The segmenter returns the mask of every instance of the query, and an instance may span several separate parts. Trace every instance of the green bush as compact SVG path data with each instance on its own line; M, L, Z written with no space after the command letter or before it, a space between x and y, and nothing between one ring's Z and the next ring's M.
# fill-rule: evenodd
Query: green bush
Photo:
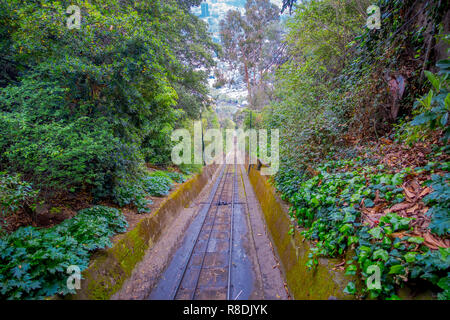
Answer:
M115 171L124 170L113 155L120 155L120 141L114 137L111 127L105 118L93 119L86 117L80 117L70 122L58 121L36 125L33 111L29 110L19 113L0 112L0 160L8 169L25 173L30 175L39 187L45 186L57 189L63 189L80 187L88 185L98 187L107 183Z
M154 176L150 175L142 179L143 189L151 195L153 196L157 196L159 197L168 195L171 188L172 188L173 182L171 179L161 174L157 174Z
M63 295L75 292L67 288L66 284L68 276L66 271L69 266L76 265L82 270L88 267L90 255L93 250L100 249L111 246L110 237L117 233L126 231L127 223L123 215L119 210L102 206L98 206L79 211L77 216L49 229L39 229L32 227L21 228L0 240L0 299L40 299L57 294Z
M14 175L10 175L5 172L0 172L0 215L3 217L11 214L16 212L20 208L26 205L29 206L33 206L35 198L38 192L33 190L32 184L29 183L22 180L19 174Z
M83 16L83 28L75 31L65 27L67 2L44 0L37 3L13 0L0 3L0 71L0 170L23 172L38 187L54 191L84 189L92 192L96 198L112 197L114 188L123 180L131 181L137 178L139 169L145 162L169 164L172 147L171 134L184 116L197 117L203 104L207 99L207 76L214 63L212 57L217 47L207 35L207 26L178 1L112 2L104 1L78 4L82 11L90 13ZM183 44L186 39L193 44L187 51ZM203 65L205 70L196 70L195 65ZM186 101L186 96L195 98Z
M187 181L187 177L183 174L176 172L167 172L168 177L171 179L175 182L180 183L185 183L183 182Z
M293 204L289 214L300 226L306 228L302 233L307 239L314 241L315 245L309 253L307 266L313 270L317 265L319 257L345 257L345 253L351 248L355 249L356 254L353 259L347 261L347 274L354 276L359 269L362 279L368 279L371 275L369 267L378 266L380 270L381 288L362 288L362 293L374 298L395 298L396 290L407 281L428 281L445 291L439 294L439 298L445 298L450 294L447 271L450 265L450 249L434 251L422 245L424 238L408 236L413 218L402 217L395 213L388 213L380 218L375 227L371 228L364 222L361 210L362 202L367 209L373 207L376 195L392 205L404 201L402 185L404 177L413 171L425 170L422 168L407 168L394 174L389 173L387 168L381 165L366 165L367 160L358 158L328 162L316 168L318 174L312 178L307 175L300 176L291 171L280 173L276 181L277 189L283 192L282 198ZM442 176L434 174L429 184L435 190L422 200L430 207L429 213L432 217L430 227L432 231L445 237L449 232L449 216L448 205L449 197L448 174ZM391 239L390 234L404 232L404 237ZM355 294L354 287L351 283L345 292Z
M156 177L163 177L163 178L172 180L169 174L169 172L161 171L154 171L150 173L149 176Z
M152 204L152 201L146 199L147 193L143 190L141 185L138 183L129 184L121 185L116 186L113 191L113 196L114 202L118 204L121 208L127 205L134 205L137 209L139 213L146 213L150 212L150 208L148 208L148 205Z
M155 171L151 173L150 172L150 176L159 177L161 177L172 180L172 182L182 183L186 181L186 175L184 175L184 174L172 171Z

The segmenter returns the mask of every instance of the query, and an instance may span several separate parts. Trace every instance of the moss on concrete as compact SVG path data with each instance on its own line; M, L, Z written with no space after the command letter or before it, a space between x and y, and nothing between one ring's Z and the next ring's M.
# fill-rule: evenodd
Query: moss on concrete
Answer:
M260 175L259 171L253 167L250 171L250 179L258 199L260 202L272 241L279 256L289 289L295 299L328 299L332 297L339 299L352 299L353 296L346 295L343 291L350 280L358 283L356 277L349 277L344 275L344 272L333 271L332 269L339 261L332 259L319 259L319 264L314 271L308 270L306 264L310 247L310 244L296 229L293 236L288 234L291 225L290 218L285 208L286 204L279 198L274 188L268 182L267 177Z

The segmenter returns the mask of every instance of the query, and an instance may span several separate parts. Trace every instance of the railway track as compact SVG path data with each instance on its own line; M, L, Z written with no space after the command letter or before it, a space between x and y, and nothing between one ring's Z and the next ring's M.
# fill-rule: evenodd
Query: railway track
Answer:
M229 300L280 299L287 298L282 278L279 270L275 270L276 260L270 248L270 240L263 237L265 232L262 218L257 210L255 196L250 193L251 189L247 189L249 182L244 179L245 168L235 162L231 165L222 165L219 169L207 192L199 196L199 200L186 210L197 210L192 221L183 233L183 240L176 247L176 251L172 255L170 247L163 255L170 255L170 261L162 273L149 273L150 277L156 275L154 284L145 298L152 300Z
M239 197L238 193L237 164L223 166L218 178L213 187L206 203L203 203L197 216L191 226L184 243L175 256L175 260L169 266L163 278L152 292L148 299L181 300L208 300L212 299L227 300L237 299L235 293L233 297L233 256L234 216Z
M218 186L210 200L207 212L202 221L200 230L197 235L194 244L178 279L176 287L170 299L187 299L191 300L200 299L231 299L232 279L232 264L233 220L237 188L236 187L236 167L228 164L223 170L225 171L220 178Z

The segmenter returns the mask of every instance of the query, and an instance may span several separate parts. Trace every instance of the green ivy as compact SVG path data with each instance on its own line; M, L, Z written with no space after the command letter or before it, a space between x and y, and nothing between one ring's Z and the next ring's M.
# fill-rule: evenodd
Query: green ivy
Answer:
M175 182L178 183L183 183L187 181L187 176L181 173L175 172L167 172L167 176Z
M110 238L115 234L126 230L127 222L119 210L102 206L97 206L82 210L73 218L65 221L59 225L46 229L39 229L32 227L24 227L0 239L0 299L40 299L57 294L63 295L76 292L67 288L66 284L68 275L66 271L69 266L76 265L82 270L87 269L92 251L105 248L112 245Z

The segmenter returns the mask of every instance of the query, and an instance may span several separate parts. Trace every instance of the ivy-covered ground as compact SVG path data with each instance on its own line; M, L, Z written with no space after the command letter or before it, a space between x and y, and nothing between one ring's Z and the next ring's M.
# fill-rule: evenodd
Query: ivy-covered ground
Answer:
M111 246L110 238L115 234L126 230L127 223L119 209L97 206L79 212L77 216L49 229L40 229L32 227L24 227L0 239L0 299L42 299L57 294L64 295L70 293L75 293L75 290L70 290L67 285L67 270L70 265L77 265L81 271L88 267L90 257L93 251Z

